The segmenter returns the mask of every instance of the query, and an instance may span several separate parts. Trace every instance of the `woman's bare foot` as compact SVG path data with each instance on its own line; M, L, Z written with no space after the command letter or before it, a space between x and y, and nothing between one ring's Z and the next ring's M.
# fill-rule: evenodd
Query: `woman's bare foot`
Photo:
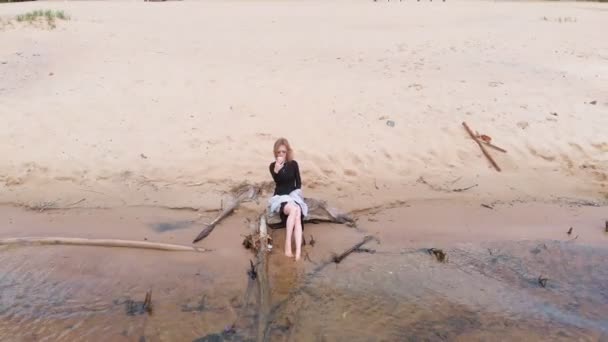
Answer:
M299 254L296 254L295 259L295 261L299 261L301 257Z
M294 255L290 252L285 252L285 256L289 257L290 258L294 257L292 256Z

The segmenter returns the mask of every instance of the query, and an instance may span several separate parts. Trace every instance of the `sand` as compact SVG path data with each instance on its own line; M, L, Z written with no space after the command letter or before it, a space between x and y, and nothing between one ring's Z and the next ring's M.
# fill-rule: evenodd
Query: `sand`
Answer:
M301 168L305 195L324 200L357 218L356 228L333 224L305 225L305 237L315 236L316 245L303 247L309 260L296 263L282 256L283 230L272 231L274 248L269 258L273 305L302 289L277 315L271 335L274 339L328 340L413 339L486 340L501 336L516 340L599 340L607 336L606 323L606 260L608 181L608 6L598 3L429 1L311 1L56 2L14 3L0 5L0 237L49 236L143 240L188 245L225 202L231 188L244 182L259 184L271 180L268 170L274 140L282 135L291 140ZM238 335L255 336L256 298L246 274L252 254L239 245L265 207L265 198L244 204L197 245L214 251L200 254L66 246L0 247L0 286L7 295L0 299L0 336L26 341L39 339L153 341L191 340L219 332L235 321ZM72 19L56 22L56 29L14 22L15 16L36 9L64 10ZM319 264L369 234L381 241L369 245L377 254L354 254L339 265L317 272ZM462 127L463 121L509 152L490 151L503 171L494 170ZM139 300L153 287L154 315L125 316L125 299ZM425 251L432 246L447 251L450 263L438 263ZM537 284L539 274L550 278L546 289Z
M608 44L604 32L608 31L606 5L597 3L479 2L457 1L439 2L283 2L267 1L187 2L155 3L133 2L46 2L3 4L0 52L0 156L0 203L67 207L79 200L78 207L116 207L132 205L218 209L224 192L237 183L269 181L268 166L275 137L284 136L291 140L302 169L305 195L325 198L348 210L406 200L431 199L494 201L559 201L563 198L606 203L608 196ZM52 30L7 22L18 14L38 8L63 10L72 17ZM462 120L509 152L490 151L504 172L495 172L461 125ZM479 185L463 193L443 192L417 181L421 177L436 187L451 189Z

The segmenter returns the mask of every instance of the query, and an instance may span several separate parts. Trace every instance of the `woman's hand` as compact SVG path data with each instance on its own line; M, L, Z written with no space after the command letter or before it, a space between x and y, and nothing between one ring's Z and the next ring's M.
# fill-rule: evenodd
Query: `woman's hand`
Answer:
M277 173L283 168L285 162L285 158L280 156L276 158L274 169L274 172Z

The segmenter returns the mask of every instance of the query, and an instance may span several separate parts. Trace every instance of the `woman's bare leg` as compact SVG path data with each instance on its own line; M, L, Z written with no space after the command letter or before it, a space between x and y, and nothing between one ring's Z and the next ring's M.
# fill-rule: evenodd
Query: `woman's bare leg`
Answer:
M295 259L296 261L300 259L301 255L301 248L302 244L303 232L301 217L301 209L298 205L296 209L295 220L294 232L296 248Z
M284 208L284 213L288 216L286 224L286 232L285 251L285 255L289 257L293 257L291 245L292 235L294 230L296 221L296 205L289 203Z

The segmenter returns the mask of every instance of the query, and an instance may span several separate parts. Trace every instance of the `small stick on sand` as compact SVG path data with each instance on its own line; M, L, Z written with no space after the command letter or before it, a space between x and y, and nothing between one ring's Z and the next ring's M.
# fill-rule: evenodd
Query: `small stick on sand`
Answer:
M83 198L78 201L68 204L68 207L70 207L80 203L86 200L86 198Z
M463 122L462 124L465 128L469 134L472 139L478 144L483 153L490 162L495 169L499 172L502 170L500 168L476 136L466 123L467 122Z
M152 298L152 291L151 289L146 292L146 294L145 299L143 305L143 309L149 313L152 311L152 306L151 302Z
M474 184L474 185L464 188L459 188L451 190L453 192L462 192L468 190L477 186L478 186L478 184Z
M105 239L67 238L69 237L23 237L21 238L10 238L0 239L0 245L72 245L85 246L108 247L119 247L132 248L149 249L165 251L205 252L210 250L196 247L161 243L127 240Z
M478 184L476 184L463 188L450 189L434 185L428 182L427 182L421 175L417 181L418 182L424 184L425 184L431 188L432 190L444 192L463 192L478 186Z
M499 147L495 145L494 145L491 143L485 141L481 141L485 144L494 149L504 153L508 153L507 152L506 150Z

